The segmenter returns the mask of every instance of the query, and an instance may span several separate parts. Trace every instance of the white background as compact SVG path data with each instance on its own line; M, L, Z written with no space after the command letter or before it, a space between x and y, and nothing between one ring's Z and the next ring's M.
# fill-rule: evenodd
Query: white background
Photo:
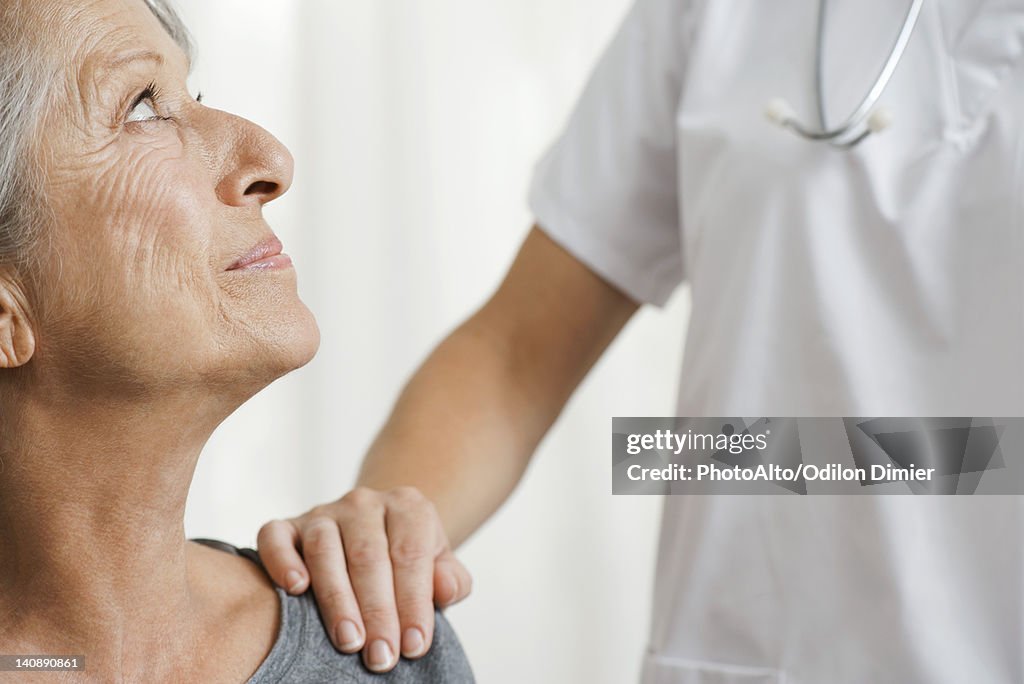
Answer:
M187 533L253 547L260 524L339 497L353 484L358 463L407 377L442 336L486 298L502 277L531 222L525 199L532 166L563 125L589 71L626 10L628 0L292 0L177 0L200 48L194 83L209 104L259 122L289 146L297 161L293 191L267 209L268 218L298 266L301 295L317 316L322 332L322 350L311 365L276 383L237 412L213 437L196 473L186 523ZM613 415L671 415L688 303L684 292L665 311L645 310L634 320L575 396L512 498L459 552L477 583L469 601L448 611L482 684L635 682L646 638L660 500L655 497L611 497L610 426Z

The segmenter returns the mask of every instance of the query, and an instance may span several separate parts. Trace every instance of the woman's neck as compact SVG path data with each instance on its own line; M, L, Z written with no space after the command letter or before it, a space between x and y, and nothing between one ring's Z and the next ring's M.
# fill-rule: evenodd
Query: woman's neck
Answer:
M186 543L183 525L185 502L199 453L216 425L228 414L214 403L188 398L125 402L96 400L77 405L51 398L40 399L20 397L14 420L6 421L0 433L0 616L0 652L18 644L52 655L87 655L91 671L106 664L120 672L158 672L164 669L154 658L167 658L166 668L185 665L180 659L196 657L211 593L207 561Z

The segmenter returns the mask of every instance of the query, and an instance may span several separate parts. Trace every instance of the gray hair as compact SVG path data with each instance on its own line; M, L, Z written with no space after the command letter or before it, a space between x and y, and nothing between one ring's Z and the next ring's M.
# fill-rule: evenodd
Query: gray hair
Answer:
M17 267L23 264L39 237L42 209L41 174L31 158L37 123L42 117L52 79L35 43L26 37L23 23L19 21L23 4L34 0L1 0L0 5L0 267L11 265ZM169 34L191 59L193 55L193 43L185 26L168 0L143 0Z

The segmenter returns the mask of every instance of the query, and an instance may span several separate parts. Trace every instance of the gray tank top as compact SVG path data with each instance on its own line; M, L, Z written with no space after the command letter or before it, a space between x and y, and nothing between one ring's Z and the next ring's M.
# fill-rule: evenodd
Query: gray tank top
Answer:
M281 621L277 638L269 654L247 684L303 684L307 683L378 684L389 682L404 684L471 684L475 681L467 659L452 628L440 612L435 612L435 630L431 650L418 660L401 659L398 665L387 675L374 674L365 668L359 654L345 654L337 651L329 640L311 590L299 596L292 596L280 588L275 588L280 601ZM196 542L230 553L248 558L264 570L255 549L237 547L217 540L191 539Z

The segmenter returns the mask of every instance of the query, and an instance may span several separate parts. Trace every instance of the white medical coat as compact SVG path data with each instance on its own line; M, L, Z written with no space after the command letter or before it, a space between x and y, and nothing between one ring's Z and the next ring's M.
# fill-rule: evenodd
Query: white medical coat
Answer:
M1022 416L1024 408L1024 0L930 0L882 102L895 115L893 127L847 152L804 140L766 121L765 103L782 95L808 123L815 124L814 76L817 0L638 0L595 70L564 132L537 166L529 200L541 227L585 264L636 300L661 305L683 280L691 285L692 309L679 394L679 416ZM715 683L1024 682L1024 505L1019 497L864 496L665 497L649 649L643 664L644 684ZM874 82L903 21L910 0L831 0L824 60L829 123L845 119Z

